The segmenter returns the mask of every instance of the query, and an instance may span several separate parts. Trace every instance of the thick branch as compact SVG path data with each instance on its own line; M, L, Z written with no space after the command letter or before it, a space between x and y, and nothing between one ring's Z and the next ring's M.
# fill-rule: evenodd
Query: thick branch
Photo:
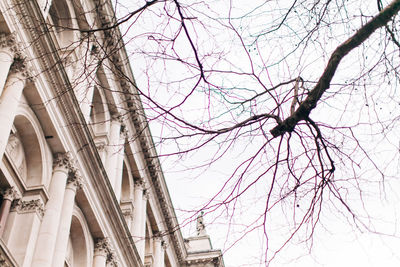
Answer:
M387 24L392 17L400 11L400 0L395 0L384 9L381 12L362 27L351 37L335 49L331 56L327 65L323 73L315 87L310 91L306 99L301 103L296 111L282 122L269 131L275 137L280 136L288 132L292 132L299 121L307 119L310 113L315 107L325 91L330 87L330 83L340 62L348 53L366 40L377 29Z

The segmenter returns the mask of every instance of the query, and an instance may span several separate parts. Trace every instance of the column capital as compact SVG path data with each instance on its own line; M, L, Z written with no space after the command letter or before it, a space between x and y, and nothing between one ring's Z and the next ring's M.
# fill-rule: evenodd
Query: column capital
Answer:
M161 241L161 248L164 250L166 250L168 246L167 240L166 242L164 239Z
M79 170L75 170L72 172L70 172L69 176L67 179L67 188L70 188L74 190L77 190L81 188L83 184L83 180Z
M121 138L127 139L125 138L128 138L129 134L129 132L127 128L125 123L123 122L121 122L121 134L120 132Z
M8 200L12 201L17 198L18 198L19 195L17 190L13 187L10 187L6 189L2 192L3 196L3 199L8 199Z
M69 153L57 153L54 155L53 164L53 168L64 168L67 170L72 170L71 157Z
M26 213L37 212L41 219L44 215L44 206L43 202L39 199L35 199L26 201L20 199L12 202L11 211L16 211L19 213Z
M139 178L138 179L134 179L134 181L135 189L139 189L143 190L145 188L144 184L145 184L143 179Z
M122 124L123 123L123 119L122 115L118 112L117 112L111 115L111 121L114 122L118 122Z
M94 254L96 255L100 255L107 256L111 250L110 244L108 238L100 238L96 240L94 248Z
M114 251L110 250L108 254L107 255L107 261L106 259L107 264L111 264L113 266L118 266L118 263L116 255Z
M7 49L14 53L16 53L20 50L14 34L10 33L0 33L0 49Z
M28 66L27 61L27 57L20 52L18 52L14 58L12 65L11 63L10 72L12 74L17 74L23 76L20 78L24 79L27 79L32 80L33 78L33 76L31 68Z
M159 243L160 247L165 250L167 246L167 243L163 237L161 232L157 232L159 233L155 233L157 234L153 236L153 240L158 243Z

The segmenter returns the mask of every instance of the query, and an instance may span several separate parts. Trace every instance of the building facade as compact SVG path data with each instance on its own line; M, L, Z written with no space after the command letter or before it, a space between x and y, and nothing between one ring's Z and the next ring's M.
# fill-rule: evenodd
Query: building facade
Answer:
M221 251L212 249L210 240L205 231L201 215L198 219L198 236L186 239L182 236L155 149L119 30L109 25L115 25L115 17L110 0L5 0L0 2L0 115L0 180L1 196L0 219L0 266L47 267L91 267L124 266L168 267L185 266L224 267Z

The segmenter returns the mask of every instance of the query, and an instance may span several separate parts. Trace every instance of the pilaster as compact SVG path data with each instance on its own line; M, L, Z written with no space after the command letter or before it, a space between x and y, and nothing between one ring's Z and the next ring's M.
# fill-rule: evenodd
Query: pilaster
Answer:
M0 238L3 234L4 230L7 219L9 215L12 201L17 198L18 194L17 189L16 191L14 187L10 187L3 191L3 200L0 209Z
M44 213L44 206L41 199L31 199L29 200L22 199L18 200L14 200L12 204L10 213L7 221L3 238L7 246L20 267L30 267L32 262L33 254L39 231L41 221L42 221Z
M110 129L109 142L107 148L107 159L105 163L105 166L109 180L115 192L116 192L116 173L118 163L119 153L123 147L121 147L120 140L121 126L122 122L121 118L119 114L115 114L112 116Z

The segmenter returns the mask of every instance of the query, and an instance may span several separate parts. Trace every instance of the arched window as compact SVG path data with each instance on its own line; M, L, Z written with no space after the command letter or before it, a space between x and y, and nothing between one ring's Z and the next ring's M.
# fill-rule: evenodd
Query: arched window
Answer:
M92 101L90 115L90 123L94 132L96 136L105 135L107 135L107 132L109 121L108 111L107 106L103 100L104 98L101 94L97 87L94 88L94 89Z
M46 184L48 176L51 171L51 164L47 164L48 153L47 152L48 148L40 124L32 111L27 107L20 107L14 121L14 125L10 133L5 154L15 173L19 176L21 180L27 188Z
M93 244L89 229L87 223L83 214L81 210L75 205L71 222L69 241L64 266L71 267L87 267L91 266L92 262L93 253L91 252L93 249Z
M133 178L130 169L128 165L126 165L126 161L124 161L123 168L122 176L121 191L121 199L120 201L121 203L131 201L133 200Z
M54 27L57 38L58 36L59 45L61 48L65 48L71 45L74 41L74 33L71 29L73 28L73 18L67 3L65 0L53 0L51 6L49 10L50 20L51 18L50 24Z

